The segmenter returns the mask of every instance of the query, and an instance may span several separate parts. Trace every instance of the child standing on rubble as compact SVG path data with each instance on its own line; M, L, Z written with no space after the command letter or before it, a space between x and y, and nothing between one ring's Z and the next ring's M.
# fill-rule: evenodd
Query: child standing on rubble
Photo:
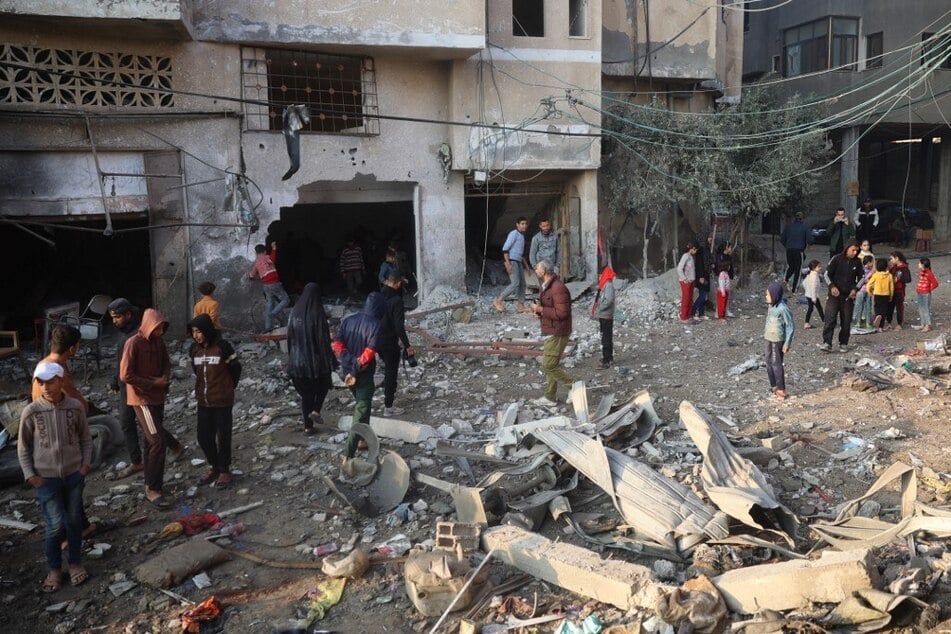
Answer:
M615 301L616 295L613 281L617 275L609 264L602 271L599 279L597 294L592 309L592 317L598 320L601 335L602 357L597 369L608 369L613 362L613 325L615 310Z
M924 332L931 331L931 294L939 285L938 281L931 268L930 258L926 257L922 257L919 261L918 268L919 275L916 287L920 324L911 328Z
M769 307L767 312L764 335L766 342L766 349L765 360L770 387L774 397L779 400L784 400L787 396L785 383L784 364L784 354L789 351L795 330L792 312L783 297L783 286L779 282L768 285L765 296L766 301Z
M804 328L809 329L813 327L810 322L813 310L817 311L820 321L820 326L825 319L822 306L819 299L820 282L820 275L822 271L822 266L820 262L814 259L808 263L809 272L806 276L803 282L804 294L807 299L808 305L805 320Z

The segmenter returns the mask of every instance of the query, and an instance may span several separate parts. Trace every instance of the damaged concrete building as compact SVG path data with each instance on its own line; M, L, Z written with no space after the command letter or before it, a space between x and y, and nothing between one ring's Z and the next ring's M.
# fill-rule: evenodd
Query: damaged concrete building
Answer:
M836 159L818 194L802 202L802 210L812 219L827 221L837 206L854 211L865 197L871 197L881 212L901 207L930 211L931 221L908 218L911 227L933 224L934 238L946 239L951 231L951 147L948 136L948 118L951 57L948 12L951 4L945 0L914 0L907 2L835 0L825 3L766 1L761 4L762 11L748 14L745 32L744 81L770 80L782 94L812 95L826 109L825 122Z
M717 104L736 103L740 100L744 41L743 34L744 14L742 2L707 3L690 0L671 0L667 2L638 2L634 0L605 0L603 7L602 66L603 103L606 110L615 102L628 102L640 105L655 105L675 112L698 113L712 111ZM637 210L613 209L608 202L608 183L601 181L600 222L620 261L636 260L634 253L640 249L643 217L637 218ZM682 214L671 214L664 219L665 224L680 223L682 230L700 226L714 210L700 209L691 201L680 201ZM658 233L671 236L671 248L677 233L672 225L657 228ZM684 231L680 231L679 236L685 239Z
M245 281L256 243L279 243L278 268L290 293L314 279L331 295L341 286L336 259L349 236L360 236L371 289L387 245L395 240L406 253L421 300L439 286L463 290L467 265L501 257L500 246L516 215L551 218L562 240L562 270L574 278L590 277L596 264L598 117L578 117L569 106L569 91L584 91L597 102L600 95L601 1L463 0L442 3L402 0L382 6L331 0L318 3L191 0L76 1L6 0L0 5L0 221L0 250L19 266L0 309L10 326L26 330L48 307L86 301L98 292L158 307L170 317L173 333L182 332L200 281L214 281L227 325L247 329L256 324L262 301L258 287ZM292 105L307 105L298 134L288 124ZM300 156L299 170L287 169L295 150Z

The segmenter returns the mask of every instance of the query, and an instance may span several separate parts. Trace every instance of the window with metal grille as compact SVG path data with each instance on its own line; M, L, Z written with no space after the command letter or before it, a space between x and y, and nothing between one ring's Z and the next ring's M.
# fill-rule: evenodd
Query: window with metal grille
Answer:
M378 102L373 59L368 57L336 55L304 51L244 47L242 51L242 78L247 126L248 130L281 130L283 126L283 112L286 106L301 104L307 105L310 112L310 121L301 132L367 135L379 134Z
M870 69L877 68L881 68L883 64L883 55L884 51L883 42L883 32L877 32L866 37L866 68Z
M544 24L544 0L512 0L513 30L513 36L528 37L544 37L545 33Z
M951 69L951 35L945 35L935 38L933 33L922 33L921 64L934 64L936 69Z

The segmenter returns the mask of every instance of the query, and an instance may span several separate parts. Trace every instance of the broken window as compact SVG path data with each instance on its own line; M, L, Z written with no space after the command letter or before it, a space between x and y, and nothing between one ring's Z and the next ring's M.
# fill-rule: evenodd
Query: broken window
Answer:
M941 59L934 68L945 69L951 69L951 56L949 56L949 49L951 49L951 36L945 35L934 39L935 34L926 32L922 34L921 64L935 64L936 60Z
M513 35L520 37L544 37L544 0L512 0L513 28Z
M3 80L0 84L0 104L13 104L166 108L174 106L174 95L166 90L172 89L172 63L170 57L117 52L102 52L44 48L4 44L0 48L0 61L11 64L2 75Z
M569 37L587 37L587 0L569 0Z
M312 52L280 49L242 48L242 81L247 125L249 130L281 130L283 126L283 111L287 105L305 104L310 112L310 122L303 127L302 132L375 135L379 133L378 104L373 58L325 54Z
M883 32L877 32L866 37L866 68L881 68L883 64L883 55L884 51L883 42Z

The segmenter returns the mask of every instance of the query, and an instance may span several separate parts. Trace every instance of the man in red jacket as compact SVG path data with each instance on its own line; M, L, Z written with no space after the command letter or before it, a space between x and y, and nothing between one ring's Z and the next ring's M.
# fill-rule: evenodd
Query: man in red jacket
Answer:
M540 318L542 335L547 337L544 341L542 366L546 379L546 392L544 397L535 400L536 404L548 407L557 406L557 387L559 382L571 387L573 380L559 364L562 355L567 345L572 328L571 303L570 293L565 285L554 271L554 266L550 260L544 259L535 264L535 272L542 284L538 303L532 304L532 312Z

